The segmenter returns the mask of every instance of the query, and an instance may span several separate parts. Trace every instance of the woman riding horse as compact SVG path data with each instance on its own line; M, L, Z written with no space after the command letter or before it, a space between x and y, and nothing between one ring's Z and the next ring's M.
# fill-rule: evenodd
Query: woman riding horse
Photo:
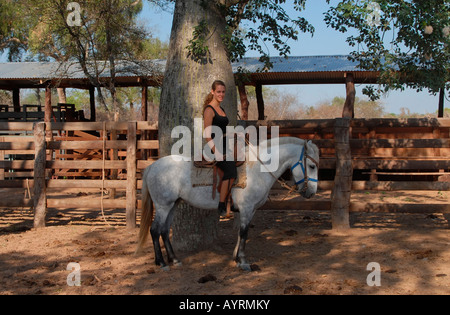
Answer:
M220 157L217 162L216 166L218 167L221 180L219 186L220 199L218 207L219 215L224 216L226 215L227 201L232 203L230 196L232 186L237 177L237 171L236 162L233 160L226 160L227 147L226 130L229 120L224 110L220 105L224 99L226 91L226 87L224 81L217 80L213 82L210 94L206 97L203 108L204 129L205 129L207 142L210 147L212 152L216 157ZM213 133L212 126L215 126L221 129L223 137L222 141L223 145L222 147L215 145L220 143L220 139L217 139L215 134ZM231 211L235 212L236 211L233 204L231 204Z

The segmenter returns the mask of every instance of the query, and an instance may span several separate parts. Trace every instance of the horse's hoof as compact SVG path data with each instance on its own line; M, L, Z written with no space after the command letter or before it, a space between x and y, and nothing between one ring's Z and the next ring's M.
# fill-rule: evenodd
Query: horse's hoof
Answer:
M170 271L170 267L167 265L165 266L161 266L161 270L166 271Z
M173 263L173 266L176 267L182 267L182 262L180 261L176 261L176 259Z
M251 266L250 264L246 263L237 263L237 266L243 270L243 271L250 272L252 271Z

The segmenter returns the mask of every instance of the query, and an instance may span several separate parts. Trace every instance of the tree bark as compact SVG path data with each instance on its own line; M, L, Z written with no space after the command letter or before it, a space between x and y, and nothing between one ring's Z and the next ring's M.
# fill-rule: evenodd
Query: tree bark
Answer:
M45 227L45 222L47 209L46 186L45 172L46 156L45 125L46 126L44 122L38 122L33 125L34 136L35 150L34 175L34 228L40 228Z
M159 128L160 156L170 155L172 144L179 139L171 139L171 131L176 126L187 126L193 132L193 126L194 118L201 118L204 99L210 91L213 80L223 80L227 86L227 94L222 106L225 110L232 126L237 123L237 94L231 64L221 37L225 32L226 22L217 5L217 0L208 2L207 6L202 5L202 0L176 0L169 51L162 89L159 117ZM173 224L173 243L175 248L183 250L190 250L204 247L214 241L218 226L218 219L217 210L205 210L195 209L183 203L178 207ZM207 29L206 44L209 49L207 55L199 60L190 54L187 48L189 42L193 37L193 30L204 20L206 21Z
M246 91L245 85L243 84L239 84L238 88L239 92L239 95L241 103L241 119L244 120L248 120L248 113L249 103Z
M350 228L350 218L349 214L352 184L353 167L351 156L350 141L351 129L350 124L351 118L343 118L341 119L336 119L335 126L335 137L336 171L333 190L331 196L331 205L332 227L335 230L346 230Z
M66 93L66 89L64 88L57 88L58 97L59 101L59 103L63 103L63 104L67 103Z
M347 73L346 76L346 98L343 110L342 117L345 118L354 118L354 106L355 102L356 94L354 79L353 74L351 73Z

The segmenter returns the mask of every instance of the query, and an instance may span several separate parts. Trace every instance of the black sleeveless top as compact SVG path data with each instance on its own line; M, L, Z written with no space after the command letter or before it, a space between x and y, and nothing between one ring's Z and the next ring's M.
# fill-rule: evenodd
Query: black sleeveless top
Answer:
M229 120L227 116L223 116L219 115L213 107L214 106L208 105L205 109L209 107L213 110L215 114L213 118L212 125L219 127L222 131L223 137L223 150L222 154L226 154L226 127L229 123ZM212 139L216 138L214 133L211 135ZM225 111L221 106L222 111L225 113Z
M226 154L227 152L227 145L226 132L226 128L229 123L229 120L227 116L222 116L218 114L214 108L210 105L206 106L213 109L215 115L213 118L212 125L217 126L222 130L223 138L223 151L218 150L219 153ZM223 181L231 179L237 179L237 169L235 161L229 161L225 160L223 161L217 162L217 166L222 170L224 174L222 178ZM214 133L210 136L214 139L215 135ZM221 107L222 111L226 111Z

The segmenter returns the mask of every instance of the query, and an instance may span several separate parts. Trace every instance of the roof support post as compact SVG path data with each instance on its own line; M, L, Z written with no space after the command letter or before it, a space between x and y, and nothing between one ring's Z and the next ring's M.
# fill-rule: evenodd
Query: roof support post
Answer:
M45 99L44 120L46 123L50 123L51 122L52 112L51 92L51 88L48 84L45 88Z
M438 113L438 118L443 118L444 116L444 106L445 94L445 90L446 89L442 88L440 90L439 100Z
M346 73L346 99L343 110L342 117L345 118L354 118L354 107L356 95L354 77L352 73Z
M14 112L21 112L20 95L20 89L18 88L14 88L13 91L13 100Z
M95 94L95 88L96 87L92 86L90 88L89 86L90 104L90 120L91 122L95 122L96 120L96 111Z
M255 90L256 94L258 111L258 120L263 120L265 119L264 110L264 106L265 108L264 102L262 90L262 84L257 82Z
M144 121L148 121L148 88L146 80L143 80L142 90L141 105L142 120Z

